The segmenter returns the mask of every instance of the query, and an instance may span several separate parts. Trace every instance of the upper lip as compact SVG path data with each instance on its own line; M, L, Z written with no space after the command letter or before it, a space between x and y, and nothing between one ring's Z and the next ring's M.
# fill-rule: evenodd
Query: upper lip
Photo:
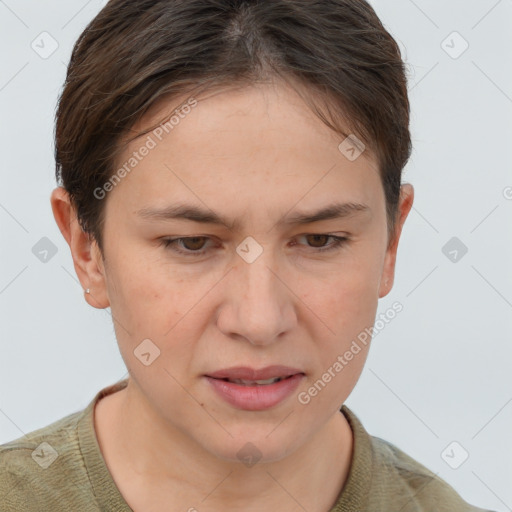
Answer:
M260 369L255 369L248 367L234 367L213 372L214 373L208 373L207 376L219 379L239 379L252 381L261 380L265 380L278 377L287 377L292 375L305 373L298 369L280 365L273 365Z

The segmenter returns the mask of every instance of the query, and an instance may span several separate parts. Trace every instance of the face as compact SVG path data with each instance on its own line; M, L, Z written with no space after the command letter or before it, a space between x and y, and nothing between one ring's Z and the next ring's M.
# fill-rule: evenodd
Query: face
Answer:
M385 198L375 161L367 150L353 161L337 147L344 141L317 118L293 90L282 84L268 84L239 89L225 89L196 98L197 104L183 112L173 129L154 131L132 142L119 160L119 168L138 152L137 163L106 193L104 236L106 261L97 260L101 275L90 283L91 292L103 307L110 305L121 354L130 373L132 392L156 421L220 459L238 461L238 451L249 441L258 448L264 461L278 460L297 449L332 420L357 382L367 356L369 342L339 368L340 360L365 328L373 327L379 297L388 293L392 285L396 246L388 247ZM239 367L260 370L274 365L287 367L251 377L296 376L271 385L230 384L210 377L217 371ZM184 97L158 103L133 130L151 126L189 98ZM345 215L328 216L322 220L302 219L330 206L345 203L361 204L360 210L345 209ZM172 218L177 206L204 210L211 219ZM250 373L230 373L231 378L251 379ZM217 216L227 224L211 221Z

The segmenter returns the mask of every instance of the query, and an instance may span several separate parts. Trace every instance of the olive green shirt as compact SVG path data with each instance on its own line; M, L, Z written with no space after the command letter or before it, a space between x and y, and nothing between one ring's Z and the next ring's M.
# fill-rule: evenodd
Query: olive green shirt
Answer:
M100 450L93 423L94 406L103 397L127 386L126 379L100 390L84 410L69 415L49 425L0 446L0 512L49 512L72 511L89 512L128 512L132 511L116 486ZM466 503L451 486L389 442L369 435L353 412L343 404L341 411L348 420L354 434L354 446L352 459L347 480L331 512L483 512L482 508L477 508Z

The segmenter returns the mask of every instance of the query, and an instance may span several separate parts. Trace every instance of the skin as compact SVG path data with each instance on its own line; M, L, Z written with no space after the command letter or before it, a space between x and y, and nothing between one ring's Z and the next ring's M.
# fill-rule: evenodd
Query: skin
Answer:
M388 294L393 284L397 248L402 228L413 202L414 190L410 184L403 184L395 236L388 241L384 193L374 158L368 149L352 162L337 149L343 139L317 118L294 90L280 81L241 88L225 88L198 99L198 105L106 196L105 261L96 246L80 229L66 192L60 187L53 191L51 201L55 219L71 250L75 268L91 307L111 308L119 348L130 375L127 388L101 400L95 409L95 426L102 453L120 491L134 511L182 510L219 511L303 510L325 512L333 506L347 478L353 450L352 431L340 409L357 382L366 360L369 344L305 406L296 399L299 392L306 391L347 350L360 332L374 325L378 299ZM277 363L301 369L306 375L296 392L272 409L246 412L232 407L215 394L202 375L237 365L260 368ZM182 220L151 221L136 216L140 208L169 206L180 201L208 208L242 224L239 230ZM283 226L276 224L283 214L316 210L334 201L360 202L370 206L370 212L303 225ZM160 100L133 129L151 126L189 97ZM182 251L207 250L204 256L183 256L160 244L162 237L193 237L209 237L180 245ZM249 235L263 247L263 253L250 264L237 254L236 247ZM161 355L145 367L133 352L146 337L159 347ZM249 441L261 451L261 459L251 468L241 463L236 453ZM337 250L317 252L334 240L312 234L350 235L350 240ZM145 141L146 135L130 144L119 160L120 166Z

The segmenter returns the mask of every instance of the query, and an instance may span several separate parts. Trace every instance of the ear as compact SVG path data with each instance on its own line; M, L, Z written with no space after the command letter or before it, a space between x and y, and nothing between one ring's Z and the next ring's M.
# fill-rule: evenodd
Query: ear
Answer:
M85 293L85 297L88 303L95 308L102 309L110 305L108 298L105 277L104 262L96 242L91 240L90 236L82 230L77 218L75 210L70 201L69 195L63 187L58 187L51 193L51 205L54 217L61 232L70 247L76 273L84 290L89 289L91 293Z
M385 257L379 290L379 298L386 296L392 288L394 280L396 257L398 245L404 223L412 207L414 196L414 190L412 185L408 184L401 185L399 205L399 218L392 238L389 242Z

